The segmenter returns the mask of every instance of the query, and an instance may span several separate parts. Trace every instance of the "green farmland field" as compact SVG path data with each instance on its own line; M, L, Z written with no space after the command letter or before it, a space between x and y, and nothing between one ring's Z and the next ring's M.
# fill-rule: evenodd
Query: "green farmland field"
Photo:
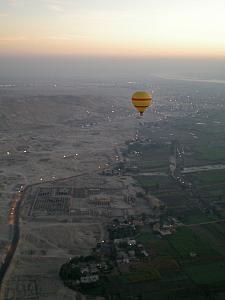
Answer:
M218 220L218 217L210 214L203 213L199 211L192 212L190 211L180 218L179 219L185 224L196 224L208 222Z
M215 262L211 263L198 265L188 266L185 268L185 272L190 276L195 283L200 284L206 284L211 285L209 284L221 283L224 287L225 285L225 261L218 261L220 262Z
M222 183L225 185L225 170L214 170L210 171L194 173L191 176L191 178L196 184L204 186L209 185L217 184Z
M196 253L199 257L207 256L213 256L217 255L217 252L212 248L210 244L207 240L203 240L190 229L186 227L181 227L183 228L178 228L176 233L172 235L167 238L171 245L176 251L181 258L186 258L190 257L190 253L192 252Z
M217 163L216 162L220 163L225 162L225 151L223 147L216 146L218 147L205 145L203 146L201 146L196 149L199 154L199 158L208 161Z

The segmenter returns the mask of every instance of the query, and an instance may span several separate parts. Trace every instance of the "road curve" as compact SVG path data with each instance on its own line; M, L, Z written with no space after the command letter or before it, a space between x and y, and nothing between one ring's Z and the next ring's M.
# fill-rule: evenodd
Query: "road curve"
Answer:
M12 228L13 236L5 258L0 268L0 289L1 291L2 284L7 271L9 267L17 247L19 240L20 236L19 219L20 212L20 208L23 198L23 197L28 189L28 188L42 184L59 182L70 179L79 177L80 176L86 175L86 173L82 173L77 175L64 178L60 178L55 180L51 180L40 183L34 183L25 187L25 189L21 192L16 193L15 198L14 200L13 198L13 203L9 211L8 224L13 227ZM10 212L14 212L11 215Z
M0 289L5 275L8 269L15 252L18 244L20 234L19 227L19 213L22 200L23 196L23 193L21 192L19 193L17 193L13 202L14 203L13 206L14 208L13 221L11 216L10 221L10 226L12 226L13 235L10 246L9 245L8 251L4 260L4 261L1 266L0 271Z

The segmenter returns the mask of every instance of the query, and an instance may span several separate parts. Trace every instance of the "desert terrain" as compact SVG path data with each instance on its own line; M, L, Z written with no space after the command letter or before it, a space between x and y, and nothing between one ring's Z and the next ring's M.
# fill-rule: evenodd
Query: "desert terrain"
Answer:
M113 163L123 159L120 150L127 140L135 139L140 124L126 96L129 92L129 85L125 91L123 86L116 90L114 86L95 85L89 89L83 85L78 88L70 87L59 87L51 86L26 87L22 86L1 88L1 138L1 166L0 170L1 182L1 195L0 199L1 213L1 252L3 261L7 251L7 247L10 242L12 231L8 216L9 206L16 193L27 188L22 204L20 218L20 239L16 252L8 270L1 291L2 299L67 299L65 295L68 294L68 299L75 299L75 293L64 288L58 277L59 266L73 255L87 255L97 242L103 239L105 234L104 224L112 217L123 215L136 210L145 211L146 203L136 209L123 200L134 193L132 181L129 177L112 177L108 178L101 175L104 170L112 167ZM91 196L91 192L87 195L83 204L81 198L71 197L68 212L61 212L50 216L42 211L36 213L33 202L38 189L43 184L54 188L67 186L86 189L99 189L108 188L108 191L99 191L98 197ZM99 198L111 200L110 208L103 208L94 212L92 208L87 216L82 216L88 208L94 206L89 201L96 202ZM112 199L114 189L118 195ZM29 211L33 208L34 214Z

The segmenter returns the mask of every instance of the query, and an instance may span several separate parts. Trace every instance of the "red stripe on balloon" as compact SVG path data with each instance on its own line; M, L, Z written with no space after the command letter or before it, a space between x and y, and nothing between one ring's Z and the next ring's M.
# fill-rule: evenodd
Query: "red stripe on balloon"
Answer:
M136 108L147 108L149 106L137 106L135 105Z
M151 98L147 98L143 99L137 98L132 98L133 101L147 101L153 99Z

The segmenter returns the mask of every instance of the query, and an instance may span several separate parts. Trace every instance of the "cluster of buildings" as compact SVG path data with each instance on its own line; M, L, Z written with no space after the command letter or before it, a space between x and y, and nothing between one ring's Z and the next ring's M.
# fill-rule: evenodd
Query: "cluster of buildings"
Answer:
M121 239L115 239L114 242L114 246L116 250L116 261L117 265L124 264L128 264L130 263L139 261L141 259L146 258L150 255L149 254L145 249L143 245L139 243L137 244L136 240L134 239L128 238L125 238Z
M76 268L75 276L72 275L71 278L66 278L73 289L84 290L101 285L102 278L113 273L114 274L120 274L117 272L123 272L133 266L135 266L140 263L147 262L152 258L151 249L147 249L140 241L138 237L144 227L153 228L153 232L163 235L172 234L173 230L175 232L176 222L175 218L169 225L162 225L158 222L154 222L152 218L148 216L139 215L137 216L127 218L115 219L108 225L108 236L107 240L103 240L98 243L89 256L71 259L66 265L69 274L72 274Z
M162 223L158 222L154 223L152 227L153 232L157 234L161 234L159 235L164 236L170 235L176 232L176 228L181 224L176 218L172 217L168 217L167 222Z
M81 266L80 269L80 275L81 273L80 282L82 284L87 284L97 282L99 279L99 269L97 268L97 264L93 263L92 264L86 265Z
M112 268L113 267L109 265L109 257L103 255L104 251L104 249L101 253L101 244L98 248L99 251L94 253L90 256L71 259L68 263L63 266L65 267L66 265L67 271L71 274L72 274L71 278L69 280L71 285L72 284L75 288L78 287L86 287L92 284L98 283L100 280L102 275L105 274L104 275L111 272ZM104 246L104 241L102 241L102 245Z
M27 199L27 204L26 215L29 217L48 217L52 216L63 217L67 216L69 218L85 216L88 217L94 217L107 218L127 215L132 211L136 204L135 192L129 190L124 186L109 188L111 187L75 187L71 185L59 186L61 185L54 185L50 183L49 185L41 185L34 188Z
M144 221L137 217L132 220L128 221L114 222L110 225L109 230L109 237L112 243L113 250L115 262L116 265L127 264L141 260L139 259L148 258L149 254L141 243L138 243L135 238L138 232L137 227L138 226L144 225Z

